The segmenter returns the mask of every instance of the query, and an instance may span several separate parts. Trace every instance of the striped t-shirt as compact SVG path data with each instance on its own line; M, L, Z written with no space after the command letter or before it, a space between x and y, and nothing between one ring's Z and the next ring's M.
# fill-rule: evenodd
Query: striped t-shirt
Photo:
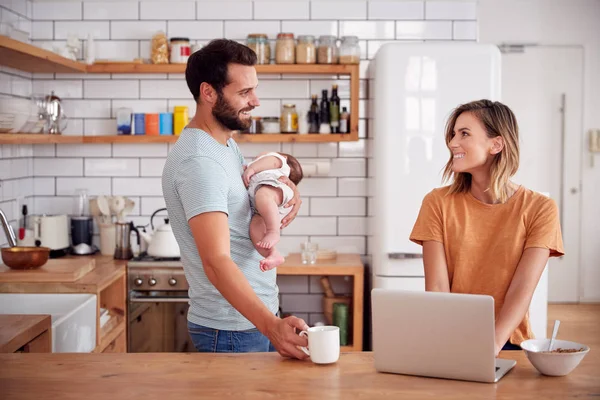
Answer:
M182 262L189 287L190 308L188 314L188 320L193 323L216 329L236 331L251 329L255 326L237 311L210 282L205 273L188 221L194 216L208 212L222 212L227 214L230 236L231 257L248 280L256 294L273 314L277 312L279 304L275 269L265 272L260 271L259 262L262 258L252 244L249 234L249 228L252 215L248 193L242 179L243 156L234 140L229 139L226 146L221 144L205 131L199 129L185 128L169 154L162 174L162 190L174 234L180 248Z

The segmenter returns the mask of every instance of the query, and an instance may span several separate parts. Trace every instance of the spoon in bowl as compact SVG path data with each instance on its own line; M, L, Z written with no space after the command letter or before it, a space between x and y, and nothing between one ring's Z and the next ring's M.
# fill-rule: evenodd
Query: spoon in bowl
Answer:
M555 339L557 335L560 323L560 320L555 320L552 336L550 342L548 352L552 351L552 347Z

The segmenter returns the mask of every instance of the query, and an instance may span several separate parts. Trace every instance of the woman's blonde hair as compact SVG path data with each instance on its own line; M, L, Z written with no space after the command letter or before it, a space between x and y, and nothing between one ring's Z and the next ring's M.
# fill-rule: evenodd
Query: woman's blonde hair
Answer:
M453 131L458 117L465 112L469 112L481 121L489 138L502 137L505 147L494 157L491 168L491 182L489 190L495 202L505 203L509 197L509 179L517 172L519 165L519 145L517 120L512 111L505 104L484 99L460 105L452 113L447 122L445 130L445 140L448 147L453 137ZM450 149L450 158L444 169L443 178L444 182L452 180L449 193L463 193L470 191L472 175L468 173L456 173L452 172L453 154Z

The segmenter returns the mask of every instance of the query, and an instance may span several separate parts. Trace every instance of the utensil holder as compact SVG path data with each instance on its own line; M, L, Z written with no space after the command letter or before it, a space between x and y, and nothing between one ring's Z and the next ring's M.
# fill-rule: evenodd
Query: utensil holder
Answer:
M115 224L104 224L99 224L100 236L100 254L108 256L113 256L115 251L116 245L116 233Z

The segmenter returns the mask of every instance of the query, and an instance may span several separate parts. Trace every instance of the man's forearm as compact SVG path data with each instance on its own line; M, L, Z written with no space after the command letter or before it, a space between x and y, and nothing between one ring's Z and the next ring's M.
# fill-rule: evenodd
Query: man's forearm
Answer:
M204 261L204 269L209 280L230 304L257 327L257 329L264 334L271 323L277 318L263 303L255 293L244 275L230 257L226 256L220 256L208 261Z

